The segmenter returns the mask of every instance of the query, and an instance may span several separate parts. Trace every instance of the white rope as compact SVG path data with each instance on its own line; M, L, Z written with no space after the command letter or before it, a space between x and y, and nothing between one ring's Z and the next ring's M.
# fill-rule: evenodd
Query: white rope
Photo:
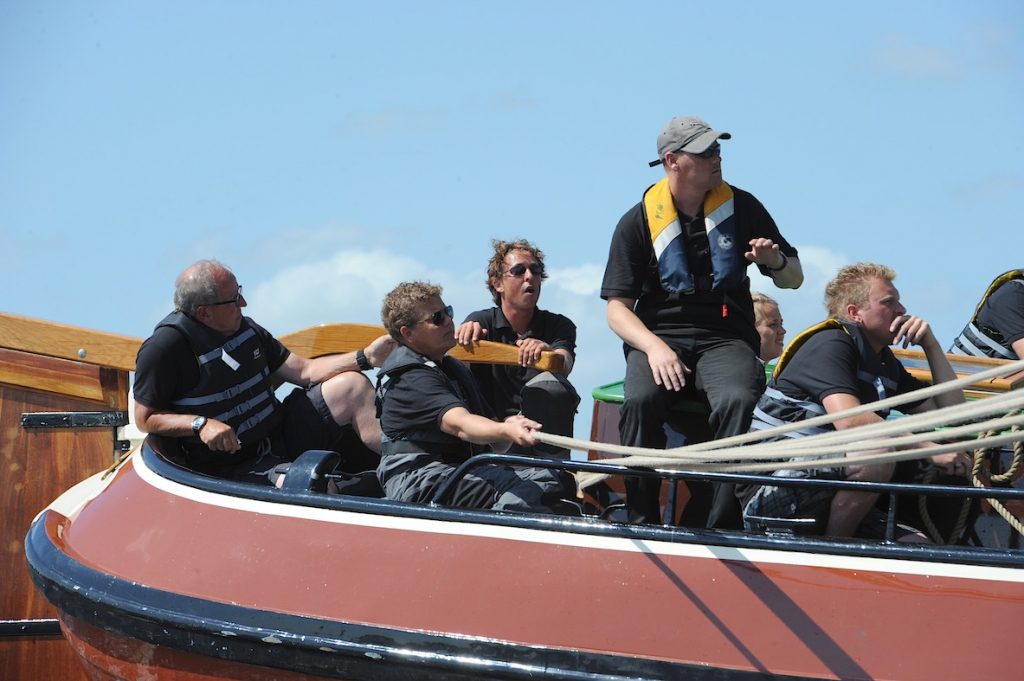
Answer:
M977 448L992 448L1012 443L1021 439L1021 433L1011 432L984 438L960 441L904 450L821 458L801 456L795 461L740 463L714 462L682 462L677 459L642 456L628 459L629 463L624 465L715 472L758 473L768 471L791 469L815 469L854 465L862 465L919 459L945 453L964 451Z
M921 400L968 385L1024 369L1024 360L1018 360L974 374L850 409L778 427L666 450L601 443L538 432L534 434L538 441L576 450L593 450L629 456L634 460L605 460L606 463L618 463L626 465L651 465L638 463L637 457L653 457L659 461L665 460L676 464L680 459L693 460L694 453L715 450L722 456L698 457L706 462L710 458L735 458L737 446L798 430L824 425L841 419ZM973 418L978 415L1008 410L1008 405L1018 404L1021 398L1021 390L1015 390L1005 394L905 417L894 423L893 432L905 432L910 428L923 428L925 424L952 423ZM744 452L754 455L765 454L773 448L780 449L788 443L792 452L793 446L789 441L782 443L765 443L758 445L748 445ZM834 432L798 438L805 441L798 449L816 447L823 444L822 437L835 436ZM856 440L873 435L871 429L881 430L886 423L862 425L848 431L856 431ZM916 458L921 456L918 448Z
M698 461L754 459L788 458L802 451L857 451L922 443L938 438L945 440L974 435L987 430L1001 430L1020 424L1024 419L1024 415L1007 416L975 422L978 417L994 414L1003 414L1024 405L1024 391L1010 395L1013 399L990 403L959 405L888 421L798 438L789 438L779 441L701 452L684 452L677 455L674 450L666 450L667 458ZM970 420L968 424L937 431L933 428ZM854 443L849 447L838 447L845 443Z

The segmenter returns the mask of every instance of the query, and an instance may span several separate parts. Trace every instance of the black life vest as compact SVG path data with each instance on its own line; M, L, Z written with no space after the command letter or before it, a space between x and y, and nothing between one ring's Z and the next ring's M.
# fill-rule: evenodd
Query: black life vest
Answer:
M261 443L283 418L279 403L272 390L266 352L248 318L244 318L238 332L228 338L178 311L168 316L157 325L174 328L187 340L194 355L199 369L199 381L186 395L171 402L177 411L193 413L224 422L233 428L244 448L248 449ZM197 437L184 438L184 443L192 449L203 446ZM227 457L222 453L217 453L218 463L225 463ZM239 461L247 455L239 452Z
M1001 359L1018 360L1016 353L1000 339L992 337L991 333L977 325L978 316L982 308L990 296L1003 285L1012 283L1016 285L1024 286L1024 270L1011 270L1000 275L992 282L982 297L970 320L949 348L948 353L972 356L981 356Z
M471 386L474 379L468 368L459 361L447 356L443 358L444 370L435 362L400 344L389 356L378 373L375 400L378 419L382 416L384 405L388 392L400 384L401 377L409 371L424 370L436 372L449 387L451 391L463 398L473 413L480 413L474 408L473 397L480 393ZM382 456L406 453L426 453L438 455L447 463L457 465L473 455L474 449L472 445L437 428L403 431L401 435L393 437L382 431Z

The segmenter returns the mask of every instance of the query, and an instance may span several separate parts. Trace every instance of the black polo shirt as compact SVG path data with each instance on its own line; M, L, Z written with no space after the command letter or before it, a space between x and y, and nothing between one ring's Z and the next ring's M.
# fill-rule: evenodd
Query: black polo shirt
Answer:
M841 329L826 329L813 334L788 361L774 383L774 387L789 397L821 404L827 396L834 394L849 394L857 397L863 405L880 400L877 390L858 378L858 373L863 370L871 374L890 379L898 386L895 394L904 394L928 385L910 375L888 347L876 355L868 350L862 352L854 338ZM901 410L911 410L921 403L917 401L903 405ZM866 339L861 335L860 341L866 345Z
M636 313L650 330L667 341L710 332L727 337L743 338L755 348L759 347L759 338L754 325L754 317L748 278L740 288L727 294L699 290L691 294L670 294L661 287L658 265L641 201L623 215L613 234L600 294L602 298L621 297L637 300ZM750 240L756 238L772 239L789 258L799 254L780 233L771 215L751 193L732 186L734 194L734 212L737 229L736 247L748 252ZM707 250L707 239L701 230L694 230L694 225L703 225L703 214L692 217L680 214L679 219L684 232L688 260L695 275L711 272L710 255ZM700 250L703 263L696 261L693 254ZM768 269L759 265L761 273L768 276Z
M484 398L499 419L519 413L521 406L521 392L524 385L538 374L537 370L516 365L503 365L483 363L471 364L471 370ZM543 341L554 349L565 349L575 358L576 326L568 317L537 308L529 328L522 338L534 338ZM486 340L514 345L520 337L514 330L499 307L471 312L464 321L476 321L487 331Z

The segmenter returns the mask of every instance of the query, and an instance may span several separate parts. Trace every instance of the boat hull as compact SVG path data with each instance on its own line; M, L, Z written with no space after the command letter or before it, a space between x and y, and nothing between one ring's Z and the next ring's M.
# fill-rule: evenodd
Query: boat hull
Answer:
M71 513L48 510L34 523L26 545L36 584L61 611L65 632L91 668L113 670L135 665L138 677L181 679L225 678L253 666L307 676L346 679L614 678L833 678L851 679L1020 678L1014 662L979 650L1013 650L1024 609L1024 569L996 553L989 564L969 563L953 549L867 546L577 520L466 511L313 495L304 501L267 488L239 497L236 486L196 488L149 452L125 465L99 495Z

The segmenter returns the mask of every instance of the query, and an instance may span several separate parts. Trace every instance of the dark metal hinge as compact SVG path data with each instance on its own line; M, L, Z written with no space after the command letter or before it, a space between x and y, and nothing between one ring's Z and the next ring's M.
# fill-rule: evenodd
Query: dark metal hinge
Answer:
M23 413L21 417L21 426L26 429L67 428L116 427L127 425L129 421L127 412L121 411L111 411L107 412L43 412Z

